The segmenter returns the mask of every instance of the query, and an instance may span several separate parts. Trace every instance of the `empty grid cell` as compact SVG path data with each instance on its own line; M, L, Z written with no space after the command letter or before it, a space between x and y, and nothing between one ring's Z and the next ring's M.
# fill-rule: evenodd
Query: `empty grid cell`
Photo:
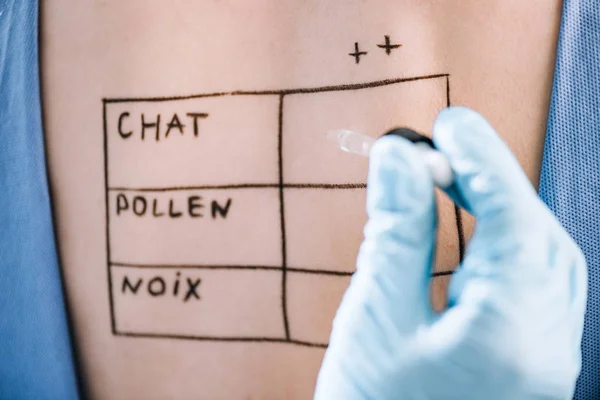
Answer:
M354 272L359 248L364 238L363 231L367 218L365 209L366 189L305 189L287 188L284 193L286 230L287 266L291 268L345 272ZM459 264L458 249L459 245L453 204L445 195L437 191L438 217L437 242L446 243L446 247L436 254L434 272L451 271ZM344 226L344 230L340 231L339 226Z
M444 76L439 78L397 83L376 87L370 87L353 90L295 94L286 95L284 99L282 132L283 138L283 167L285 183L301 183L334 184L361 183L366 182L368 163L366 158L342 152L326 138L328 130L347 129L377 137L391 128L399 126L407 126L429 135L436 116L446 105L446 81ZM386 103L389 107L381 107Z
M287 262L288 268L301 268L305 269L334 271L351 273L355 270L356 260L359 247L363 239L363 227L366 221L365 203L366 189L302 189L286 188L284 191L286 234Z
M287 307L291 339L313 343L327 344L331 330L332 322L343 295L349 284L351 277L332 276L309 273L287 272Z

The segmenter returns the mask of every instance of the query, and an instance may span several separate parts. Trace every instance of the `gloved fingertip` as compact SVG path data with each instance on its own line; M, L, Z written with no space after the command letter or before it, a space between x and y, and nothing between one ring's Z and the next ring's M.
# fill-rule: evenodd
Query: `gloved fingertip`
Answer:
M531 200L536 196L529 181L511 151L488 121L480 114L466 107L451 107L440 112L434 124L433 131L433 138L437 149L446 155L454 173L456 193L454 199L462 199L462 206L477 217L483 215L484 211L493 208L505 208L501 205L507 202L513 204L527 204L527 200Z
M434 123L433 132L433 139L436 147L448 155L456 154L469 148L469 146L479 139L497 141L498 137L490 123L479 113L467 107L459 106L455 106L446 108L439 113Z
M371 150L368 184L367 205L368 210L378 209L388 211L394 211L404 207L407 200L420 198L427 204L433 202L433 180L420 154L411 142L405 139L393 136L385 136L377 140Z

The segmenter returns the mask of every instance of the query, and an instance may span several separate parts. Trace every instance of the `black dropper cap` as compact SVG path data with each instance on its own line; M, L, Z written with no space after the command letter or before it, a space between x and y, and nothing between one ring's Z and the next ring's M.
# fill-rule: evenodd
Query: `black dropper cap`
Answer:
M408 140L413 143L425 143L431 147L431 148L435 148L433 141L429 138L411 129L407 128L394 128L381 136L393 135L402 137Z

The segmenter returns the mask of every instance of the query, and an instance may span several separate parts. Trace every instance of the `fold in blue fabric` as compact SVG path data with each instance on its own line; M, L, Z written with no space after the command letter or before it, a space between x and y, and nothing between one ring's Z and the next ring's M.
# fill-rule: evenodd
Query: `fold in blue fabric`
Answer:
M38 57L38 2L29 0L0 0L0 399L78 399L77 385L54 236L45 161L41 114Z
M600 8L597 0L565 0L563 10L551 104L547 129L540 187L540 196L553 211L584 252L588 265L589 292L582 348L583 363L575 396L577 400L600 400Z

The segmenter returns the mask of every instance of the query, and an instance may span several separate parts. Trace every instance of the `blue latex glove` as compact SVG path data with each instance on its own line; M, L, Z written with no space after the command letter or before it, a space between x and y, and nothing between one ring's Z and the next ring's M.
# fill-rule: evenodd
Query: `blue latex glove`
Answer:
M482 116L466 108L449 108L440 114L434 126L433 135L436 147L447 156L456 176L455 189L477 221L475 233L469 244L465 258L450 284L448 310L440 314L432 310L429 298L429 282L434 250L436 219L433 181L413 144L399 137L383 137L376 142L371 152L367 206L369 217L354 276L334 321L330 343L319 375L315 399L405 399L510 399L571 399L581 364L580 346L587 290L587 270L582 253L537 195L510 151Z

